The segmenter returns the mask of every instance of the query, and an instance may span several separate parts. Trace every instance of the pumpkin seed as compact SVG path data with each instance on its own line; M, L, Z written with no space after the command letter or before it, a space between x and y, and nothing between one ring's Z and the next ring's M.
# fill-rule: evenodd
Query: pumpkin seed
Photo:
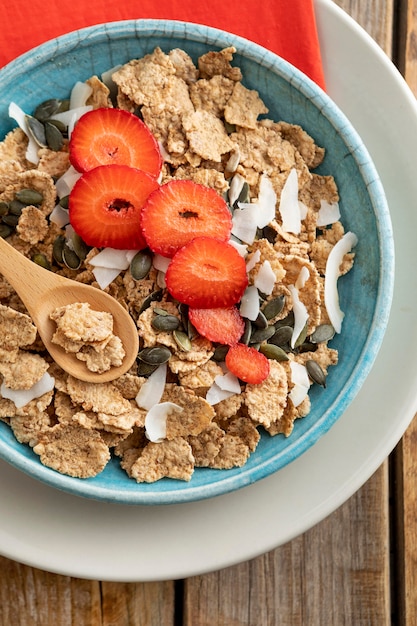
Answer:
M138 354L138 359L149 365L160 365L167 362L171 356L171 351L167 347L163 346L155 346L142 349Z
M0 202L0 216L4 216L5 215L9 212L9 203L7 202L4 201Z
M317 361L311 359L306 362L305 365L309 376L313 382L325 388L326 386L326 376L323 370Z
M307 321L304 327L297 338L295 342L294 347L296 349L300 347L305 341L307 336L307 326L308 324Z
M292 310L291 310L286 317L279 320L274 324L275 328L277 329L283 326L294 326L294 314Z
M158 330L165 331L177 330L180 324L180 320L176 316L172 315L167 315L157 315L153 318L151 323L154 328Z
M273 228L271 226L267 225L262 230L262 238L264 238L271 243L275 243L277 236L277 231Z
M273 344L267 343L263 343L260 347L259 351L265 356L269 359L279 361L285 361L289 360L287 353L279 346Z
M49 99L45 101L38 105L34 113L34 117L43 123L45 121L53 115L59 112L61 107L62 101L58 99Z
M267 341L276 333L274 326L269 326L266 328L259 329L253 332L250 338L250 344L254 344L258 343L260 344L265 341Z
M313 343L320 343L328 341L332 339L335 333L334 327L330 324L320 324L310 336L310 341Z
M274 334L269 341L271 343L278 346L282 347L289 343L292 337L293 332L293 328L289 326L281 326L280 328L276 329Z
M222 362L224 361L226 356L229 349L229 346L225 345L221 345L216 347L214 353L212 357L214 361L218 362Z
M53 257L58 264L62 264L64 263L63 258L63 249L66 243L65 237L62 235L58 235L54 241L53 245L53 249L52 251Z
M159 364L154 364L152 365L138 359L137 362L137 374L140 376L145 377L149 377L159 366Z
M133 258L130 265L130 272L134 280L141 280L147 276L152 266L152 256L150 252L146 250L142 250L137 253Z
M250 321L251 320L245 319L244 322L245 322L245 326L244 331L241 338L240 339L240 343L247 345L249 344L250 339L252 332L252 325Z
M26 205L22 203L17 200L12 200L9 204L9 210L10 214L16 216L20 217L21 214L23 209Z
M255 321L254 320L254 325L259 329L266 329L268 325L268 320L262 311L260 311Z
M19 220L19 216L13 214L9 214L2 217L2 222L8 226L15 228L17 225Z
M224 120L224 126L227 133L228 134L230 134L236 132L236 126L235 124L231 124Z
M265 317L269 320L274 318L280 314L285 304L285 295L281 295L271 300L263 307L262 312Z
M193 340L199 336L199 334L195 327L189 319L187 321L186 331L187 329L187 334L188 338L192 341Z
M163 294L163 290L161 289L154 292L153 292L146 297L145 297L139 310L139 314L140 314L148 308L153 301L161 301L162 299Z
M64 209L68 210L69 206L69 195L67 195L60 198L59 203L60 206Z
M80 268L81 264L81 260L75 252L65 243L62 250L62 258L63 262L68 268L72 270L76 270Z
M173 333L174 338L177 344L183 351L187 351L191 350L192 346L191 340L190 339L186 333L180 330L174 330Z
M167 316L170 315L165 309L157 307L154 307L154 313L157 315Z
M36 118L28 115L25 116L29 132L32 137L35 141L40 147L47 148L46 138L44 125Z
M5 224L0 224L0 237L5 238L9 237L12 233L13 231L11 227Z
M71 247L72 249L81 261L85 260L89 250L89 248L80 236L74 231L71 236Z
M303 342L298 348L298 353L313 352L315 352L318 348L318 344L316 343L312 343L308 341Z
M64 138L62 132L58 129L56 125L49 122L45 122L44 126L45 130L45 137L47 145L51 150L56 152L60 151L63 145Z
M48 270L52 269L48 260L45 255L40 253L37 253L32 256L32 261L36 264Z
M54 119L48 119L48 124L50 124L56 127L62 134L63 135L67 133L68 129L68 128L62 121Z
M43 200L43 196L40 192L35 189L28 188L24 188L17 191L15 195L15 198L24 205L29 205L38 206L42 204Z

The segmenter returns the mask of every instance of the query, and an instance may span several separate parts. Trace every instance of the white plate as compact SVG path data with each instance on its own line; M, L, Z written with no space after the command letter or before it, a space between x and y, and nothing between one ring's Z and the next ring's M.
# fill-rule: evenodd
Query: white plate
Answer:
M321 440L299 459L270 477L234 493L195 503L157 507L113 505L79 498L54 490L1 462L0 498L3 503L0 520L0 551L4 556L43 569L71 576L114 581L148 581L180 578L218 569L252 558L290 540L327 516L352 495L374 472L400 439L417 409L417 294L415 272L417 257L414 235L417 230L415 155L417 140L417 109L413 96L391 63L363 30L329 0L316 0L317 20L329 93L355 126L365 141L382 179L391 209L396 245L396 284L391 319L379 356L361 391L345 414ZM257 531L261 519L263 532Z

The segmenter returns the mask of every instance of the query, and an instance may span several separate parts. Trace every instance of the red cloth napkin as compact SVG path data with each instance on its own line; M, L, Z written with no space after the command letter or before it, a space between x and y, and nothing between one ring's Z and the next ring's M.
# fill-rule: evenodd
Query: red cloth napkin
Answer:
M241 0L237 2L220 0L143 0L139 2L115 0L71 0L67 2L48 2L44 0L15 0L3 3L1 10L2 28L0 50L0 67L29 49L48 40L76 29L101 23L128 19L149 18L173 19L203 24L223 29L262 45L292 63L323 87L324 80L315 20L313 0L264 0L260 2Z

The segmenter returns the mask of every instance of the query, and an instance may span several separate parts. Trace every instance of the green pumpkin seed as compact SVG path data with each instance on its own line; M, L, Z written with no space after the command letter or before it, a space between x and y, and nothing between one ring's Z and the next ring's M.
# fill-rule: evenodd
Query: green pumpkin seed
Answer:
M149 377L159 366L159 364L154 364L152 365L138 359L137 362L137 374L140 376L145 377Z
M195 339L199 336L199 334L195 327L189 319L187 321L186 332L187 330L187 335L190 340L191 341Z
M260 352L269 359L279 361L285 361L289 360L287 353L279 346L269 343L265 343L260 346Z
M37 119L31 116L27 115L25 116L29 132L32 137L35 141L40 147L47 148L46 138L44 125Z
M2 222L8 226L15 228L17 225L19 220L19 216L13 214L9 214L2 217Z
M67 195L60 198L59 203L59 204L63 209L68 210L69 206L69 195Z
M275 328L277 329L283 326L294 326L294 314L292 310L291 310L286 317L279 320L274 324Z
M58 264L62 264L64 263L63 258L63 249L66 243L65 237L62 235L58 235L54 241L53 245L53 249L52 251L53 257Z
M151 323L154 328L158 330L165 331L169 331L178 329L180 324L180 320L176 316L172 315L167 315L157 315L153 318Z
M318 348L318 344L316 343L312 343L308 341L303 342L298 348L298 353L313 352L315 352Z
M320 324L310 336L310 341L313 343L319 343L326 342L332 339L335 333L334 327L330 324Z
M68 128L62 121L55 119L48 119L48 124L50 124L54 126L60 131L62 135L66 134L68 130Z
M51 268L50 264L48 260L45 255L40 253L37 253L32 256L32 261L36 264L46 269L50 270Z
M180 330L174 330L173 333L174 338L177 344L183 351L187 351L191 350L192 346L191 340L190 339L186 333Z
M254 322L254 326L255 326L259 329L266 329L268 326L268 320L262 311L260 311L255 321Z
M274 334L268 342L278 346L284 346L290 342L292 337L293 332L293 328L289 326L283 326L275 330Z
M60 99L48 99L37 106L37 107L34 113L34 117L40 121L43 122L55 114L59 113L62 102Z
M296 349L300 347L305 341L307 336L307 327L308 323L307 322L297 338L295 342L294 347Z
M253 332L250 338L250 344L254 344L258 343L260 344L265 341L267 341L276 333L274 326L269 326L266 328L259 329Z
M45 137L47 145L51 150L57 152L61 150L63 146L64 138L62 132L58 129L56 125L49 122L45 122L44 126L45 130Z
M9 210L10 214L16 216L20 217L21 214L23 209L26 205L22 203L17 200L12 200L9 204Z
M163 364L167 362L171 356L171 351L167 347L163 346L156 346L152 347L145 348L138 353L138 359L150 365L159 365Z
M24 205L32 205L37 206L41 205L44 199L42 193L41 193L35 189L28 188L24 188L17 191L15 195L15 198Z
M270 320L274 318L280 314L285 304L285 295L281 295L271 300L263 307L262 312L266 319Z
M163 294L163 290L161 289L150 294L145 298L144 299L141 306L139 310L139 315L144 311L150 306L151 302L156 301L160 302L162 300Z
M12 234L13 230L11 227L5 224L0 224L0 237L5 238L9 237Z
M142 250L137 253L133 258L130 265L130 272L134 280L140 280L145 278L148 274L152 266L152 256L150 252L146 250Z
M236 132L236 126L235 124L231 124L224 120L224 126L227 133L227 134L231 134L235 132Z
M229 346L225 345L220 345L215 348L215 350L212 359L217 362L224 362L224 361L229 350Z
M323 370L317 361L311 359L306 362L305 365L309 376L313 382L325 388L326 386L326 376Z
M65 243L62 250L62 258L63 262L68 268L72 270L76 270L80 268L81 264L81 260L75 252L70 248Z
M81 261L85 260L89 250L89 248L80 236L75 232L73 232L71 238L71 247L73 251Z
M248 345L251 337L252 331L252 325L250 321L251 320L246 319L244 320L245 324L245 328L241 338L240 339L240 343L242 343L246 345Z
M9 211L9 203L4 201L1 201L0 204L0 216L2 216L7 215L7 214Z

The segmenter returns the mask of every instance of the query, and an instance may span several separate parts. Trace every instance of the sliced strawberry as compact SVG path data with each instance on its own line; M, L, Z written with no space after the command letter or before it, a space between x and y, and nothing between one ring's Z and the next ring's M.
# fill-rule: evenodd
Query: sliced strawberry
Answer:
M70 221L73 227L87 245L99 247L110 247L118 249L141 249L147 246L140 227L140 211L149 194L158 187L156 179L145 172L122 165L105 165L93 169L83 174L74 186L70 194L69 203L69 213Z
M233 307L223 308L199 309L190 308L188 312L189 319L196 329L199 334L213 342L228 345L233 345L237 343L243 334L245 327L245 323L237 308Z
M226 365L229 370L242 381L251 384L260 384L268 377L270 370L270 365L268 359L254 348L241 343L237 343L229 349L226 355L225 360Z
M162 165L162 157L156 140L146 125L136 116L128 111L112 108L100 108L88 112L81 117L75 126L71 136L69 147L71 164L80 172L88 171L100 165L115 164L127 165L147 172L156 177L159 175Z
M165 277L167 289L174 298L194 308L227 308L237 303L241 298L248 282L245 261L231 244L223 242L211 237L197 237L178 250L170 262Z
M228 241L231 232L232 224L231 214L224 199L213 189L194 182L190 180L180 180L174 179L163 185L149 197L143 209L141 219L143 232L150 248L155 252L167 257L172 257L178 250L192 239L201 236L214 237L222 241Z

